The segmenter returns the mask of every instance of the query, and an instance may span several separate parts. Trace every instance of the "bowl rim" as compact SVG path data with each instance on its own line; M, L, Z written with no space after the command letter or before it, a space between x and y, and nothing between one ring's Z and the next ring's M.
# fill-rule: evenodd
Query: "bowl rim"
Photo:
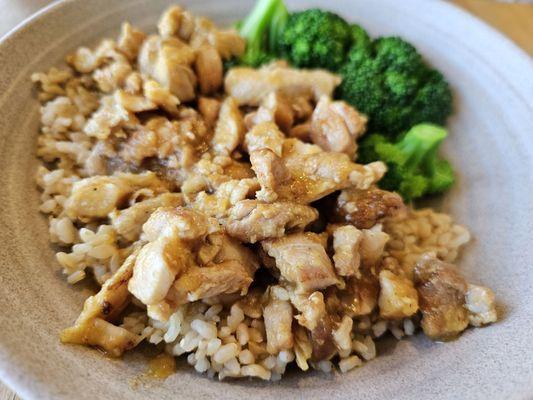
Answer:
M461 18L474 29L482 33L493 40L498 42L497 46L505 50L512 55L512 62L518 67L533 68L533 58L523 49L507 36L488 23L455 4L445 0L435 0L444 10L455 18ZM17 365L7 368L8 363L0 362L0 382L25 399L38 399L42 396L48 398L52 393L47 385L41 385L39 389L46 389L46 391L37 393L24 385L24 376L30 372ZM55 0L27 17L0 37L0 49L16 39L19 35L31 29L33 24L45 18L64 7L80 0ZM515 395L533 393L533 380L528 386L519 388ZM530 80L525 82L526 86L522 93L527 91L529 84L533 95L533 75L529 75ZM518 96L525 100L527 107L533 111L533 102ZM14 353L7 350L12 359Z

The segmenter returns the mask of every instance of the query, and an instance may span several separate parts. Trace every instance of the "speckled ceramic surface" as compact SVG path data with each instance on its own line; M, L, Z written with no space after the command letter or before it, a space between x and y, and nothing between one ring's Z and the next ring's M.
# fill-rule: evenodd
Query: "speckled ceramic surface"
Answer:
M460 183L437 205L471 228L476 239L460 262L468 277L493 288L500 302L501 322L484 329L468 330L459 340L445 344L433 343L419 336L382 349L380 358L345 375L332 375L291 373L279 383L264 383L253 381L217 382L198 375L185 364L168 380L134 388L130 384L147 367L141 353L133 354L122 360L109 360L94 350L59 344L58 332L74 320L89 289L69 287L60 273L49 245L45 219L37 213L38 197L33 181L36 165L34 154L38 122L38 107L29 79L30 72L56 65L69 50L115 32L123 19L148 29L169 1L163 0L71 0L46 9L1 42L0 55L0 378L27 399L231 399L240 398L313 399L317 398L340 399L520 399L533 398L533 107L533 67L530 59L507 40L473 18L447 4L435 1L385 0L287 1L292 9L318 5L335 10L349 19L362 23L374 34L399 34L416 43L427 57L446 73L455 89L457 111L450 124L452 134L445 151L460 173ZM251 4L241 0L180 0L183 5L225 24L244 14Z

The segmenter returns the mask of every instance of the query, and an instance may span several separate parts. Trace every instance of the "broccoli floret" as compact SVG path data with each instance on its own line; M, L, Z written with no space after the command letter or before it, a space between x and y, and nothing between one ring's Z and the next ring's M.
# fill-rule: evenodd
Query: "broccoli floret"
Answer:
M407 201L427 195L444 192L453 184L455 179L451 165L445 160L438 157L437 153L440 145L447 135L447 131L440 126L429 124L419 124L410 129L398 142L394 143L384 136L379 134L373 134L366 137L361 143L359 149L359 161L365 163L381 160L387 163L388 170L383 179L379 182L379 186L387 190L398 191Z
M452 111L452 94L448 84L440 72L430 68L412 45L398 37L389 37L376 40L369 45L354 45L348 54L347 61L340 70L343 80L336 94L369 116L369 130L393 136L404 131L417 124L425 122L443 124Z
M289 16L284 31L280 38L280 45L281 55L294 65L298 67L315 68L324 68L335 70L343 63L347 52L352 43L352 31L350 25L341 17L331 12L318 9L310 9L294 13Z
M246 49L244 54L239 59L233 60L226 64L226 68L236 65L242 64L255 67L273 60L277 58L278 44L286 22L288 18L288 12L282 0L259 0L250 14L243 20L238 22L236 25L240 35L246 40Z

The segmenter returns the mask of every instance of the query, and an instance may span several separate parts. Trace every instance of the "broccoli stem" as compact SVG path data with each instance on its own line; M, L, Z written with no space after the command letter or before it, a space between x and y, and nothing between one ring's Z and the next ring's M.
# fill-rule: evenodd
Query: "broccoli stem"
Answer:
M268 43L269 51L275 54L278 54L280 50L279 47L280 38L286 25L289 15L288 11L284 3L280 0L278 5L275 10L272 16L268 37Z
M404 167L411 169L420 168L426 172L432 172L434 169L433 163L437 158L437 151L440 144L447 136L447 132L444 128L430 124L421 124L412 128L397 145L398 147L405 156Z
M261 50L264 44L264 35L270 25L273 15L280 6L284 7L282 0L259 0L252 11L241 23L239 34L247 40L247 49Z

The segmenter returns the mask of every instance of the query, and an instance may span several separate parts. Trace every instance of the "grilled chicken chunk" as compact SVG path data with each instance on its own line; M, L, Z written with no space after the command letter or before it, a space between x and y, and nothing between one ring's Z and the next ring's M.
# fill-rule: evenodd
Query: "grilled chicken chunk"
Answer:
M222 60L216 48L210 45L203 45L197 51L196 59L194 65L201 93L205 95L214 93L221 87L223 79L223 69Z
M342 190L336 201L336 206L333 215L336 220L349 222L360 229L368 229L387 217L392 217L406 211L406 208L401 197L396 193L390 192L373 187L363 190L352 188Z
M107 280L97 294L88 298L85 302L83 310L73 326L64 330L61 334L61 341L65 343L82 344L100 347L112 356L118 357L125 351L134 347L141 341L141 337L130 332L109 322L115 320L129 303L131 297L128 291L128 283L132 275L135 261L137 257L137 251L134 251L112 277Z
M280 200L288 200L304 204L315 201L335 191L353 186L362 189L366 189L373 183L380 179L385 171L385 166L380 162L363 165L352 163L347 155L330 152L324 152L317 146L306 144L296 139L286 139L283 143L282 157L277 156L274 152L268 149L255 150L250 153L250 161L262 188L257 194L257 199L269 202Z
M313 143L321 147L323 150L344 153L353 159L357 150L356 140L365 132L366 127L367 117L360 114L352 107L342 101L333 101L329 98L323 95L318 102L311 119L311 125L310 138Z
M265 239L282 237L286 232L290 232L296 230L302 230L310 223L318 218L318 212L311 207L289 202L263 203L256 200L242 200L235 205L231 210L226 226L227 233L243 242L254 243Z
M253 127L251 130L246 133L244 140L244 149L250 154L254 151L265 149L272 151L276 156L281 157L283 150L283 145L285 138L283 134L279 129L277 125L271 122L261 122Z
M243 118L235 99L231 97L227 97L222 104L216 124L214 136L211 145L215 153L227 155L231 154L241 143L244 137L245 130Z
M224 84L226 93L235 98L240 105L259 106L265 97L271 93L275 92L288 98L301 97L312 98L318 101L321 96L331 97L335 88L341 81L340 77L324 70L305 70L289 68L285 63L274 63L257 69L239 67L230 69L226 75Z
M478 327L497 321L497 313L495 303L495 297L493 292L491 289L481 286L470 284L468 283L465 301L467 301L465 305L469 312L469 319L470 325Z
M262 241L262 245L269 255L275 258L276 262L276 266L285 280L297 286L297 291L301 293L322 289L334 284L338 283L331 261L326 252L323 240L316 233L294 233L278 239L270 239Z
M387 270L382 270L379 275L380 291L378 303L379 305L380 316L386 319L401 319L410 317L418 311L418 295L412 281Z
M139 189L144 188L150 189L155 193L167 192L167 186L151 172L147 172L142 174L119 173L112 176L96 176L80 180L74 184L70 195L66 201L65 206L65 210L70 217L82 219L87 218L101 218L105 217L116 208L123 204L129 195Z
M281 351L291 349L293 345L292 327L293 311L287 291L279 286L272 286L269 290L269 295L268 302L263 309L263 315L267 340L267 351L271 354L277 354Z
M363 237L363 233L353 226L349 225L345 226L340 226L333 231L333 244L334 254L333 259L335 268L338 275L343 276L350 276L358 274L360 264L361 260L360 249L361 242Z
M295 117L295 113L291 105L291 101L277 92L271 92L265 99L256 111L246 115L245 119L245 123L248 129L252 129L255 125L266 122L274 122L284 133L289 133L292 127Z
M431 338L445 340L454 338L468 326L469 320L468 310L465 306L465 296L467 289L467 284L461 276L454 265L441 261L430 253L422 256L414 269L415 283L419 298L419 302L423 317L421 323L424 333Z

